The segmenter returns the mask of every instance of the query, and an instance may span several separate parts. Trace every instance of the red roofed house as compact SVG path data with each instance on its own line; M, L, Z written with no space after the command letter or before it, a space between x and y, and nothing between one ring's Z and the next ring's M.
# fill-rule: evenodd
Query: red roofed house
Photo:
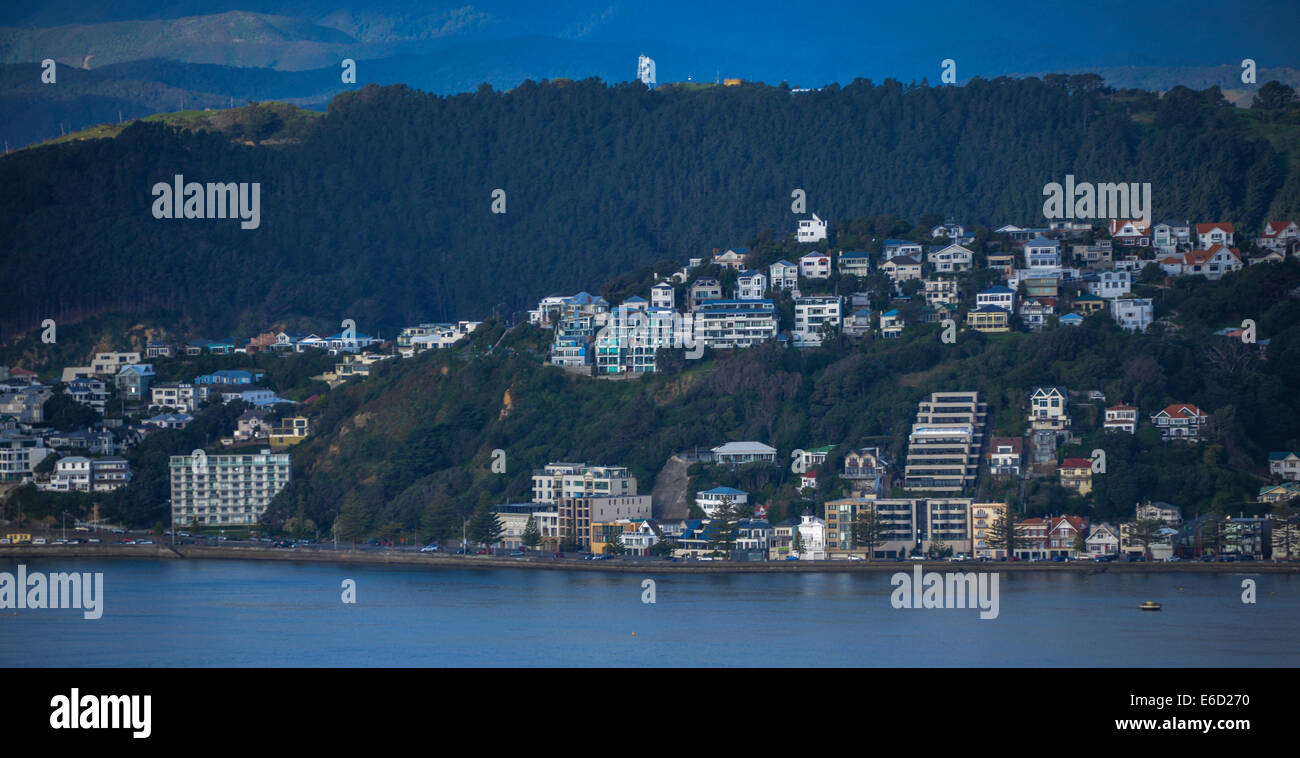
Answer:
M1063 556L1070 558L1079 558L1080 551L1075 546L1077 535L1082 534L1086 537L1088 530L1087 522L1083 518L1075 516L1061 516L1048 519L1048 558ZM1084 550L1086 553L1086 544Z
M801 475L801 481L800 485L801 489L805 488L810 489L816 489L817 485L818 471L814 469Z
M1198 223L1195 228L1200 248L1207 249L1217 244L1232 245L1234 231L1233 224L1228 222L1213 222L1209 223Z
M1281 253L1286 253L1290 245L1300 239L1300 225L1293 221L1275 221L1266 223L1263 235L1255 240L1259 246Z
M37 373L20 367L13 367L8 372L10 378L17 378L32 379L37 377Z
M1243 266L1240 250L1216 243L1207 250L1198 249L1179 255L1168 256L1158 261L1161 268L1170 276L1200 275L1210 280L1215 280L1232 271L1239 271Z
M1057 467L1061 486L1074 491L1083 497L1091 493L1092 483L1092 460L1084 458L1068 458Z
M1117 405L1106 408L1104 426L1105 431L1123 431L1131 434L1135 433L1138 415L1138 409L1132 406L1122 405Z
M1136 246L1149 247L1151 240L1151 226L1149 221L1120 219L1112 219L1109 224L1109 232L1114 244L1127 247Z
M1152 423L1160 430L1164 439L1179 439L1198 440L1201 428L1208 418L1207 414L1196 406L1191 404L1172 404L1151 416Z

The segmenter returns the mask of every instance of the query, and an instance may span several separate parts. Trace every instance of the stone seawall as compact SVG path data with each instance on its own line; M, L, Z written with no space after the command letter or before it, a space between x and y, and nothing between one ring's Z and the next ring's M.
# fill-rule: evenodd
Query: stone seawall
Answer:
M86 558L203 559L253 560L414 566L432 568L492 568L599 571L645 573L774 573L909 572L918 564L928 571L994 571L1007 573L1029 571L1068 572L1088 574L1111 573L1300 573L1300 563L1251 562L1247 563L1206 563L1200 562L1146 563L1077 561L1068 563L1022 562L910 562L822 561L715 562L618 559L592 562L581 558L464 556L373 550L288 549L189 545L173 547L158 545L92 545L0 546L0 565L31 559Z

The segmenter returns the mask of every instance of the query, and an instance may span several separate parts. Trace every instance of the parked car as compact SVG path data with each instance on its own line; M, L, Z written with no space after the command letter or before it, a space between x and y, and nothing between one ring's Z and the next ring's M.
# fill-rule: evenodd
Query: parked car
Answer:
M926 560L926 557L922 555L911 555L907 560L922 561Z
M440 551L440 546L433 544L429 544L431 545L426 545L420 548L420 552L424 553L435 552Z
M87 541L88 544L97 544L101 543L101 539L99 538L89 538Z
M31 541L33 545L43 545L47 544L46 538L35 538Z
M526 553L522 551L514 551L509 553L509 557L522 557L526 555ZM422 551L423 553L423 548Z

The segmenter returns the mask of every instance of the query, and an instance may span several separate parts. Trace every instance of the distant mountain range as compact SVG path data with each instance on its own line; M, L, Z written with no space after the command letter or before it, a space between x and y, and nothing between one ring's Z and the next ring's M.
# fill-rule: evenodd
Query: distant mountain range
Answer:
M597 77L608 82L632 80L638 53L656 58L659 82L727 78L816 87L857 77L939 82L941 60L956 59L958 80L1094 70L1112 86L1162 91L1179 84L1198 89L1217 84L1235 104L1248 105L1256 85L1242 84L1236 50L1258 57L1257 84L1276 79L1300 87L1300 59L1279 31L1300 24L1298 10L1255 1L1258 14L1235 14L1215 25L1215 11L1164 0L1138 8L1107 0L1089 6L1099 15L1114 5L1135 28L1157 18L1161 24L1136 45L1129 27L1093 29L1062 9L1027 8L1017 0L994 0L978 15L956 0L944 0L919 8L869 8L838 0L798 13L773 0L756 0L740 15L723 2L666 0L650 7L599 0L558 0L549 3L377 0L340 9L333 0L176 0L154 4L131 0L108 7L90 7L72 0L17 0L0 10L0 138L15 148L87 126L190 107L211 108L278 99L323 110L335 94L369 84L403 84L441 95L473 90L483 83L507 90L526 80ZM58 83L41 83L39 63L48 58L61 64ZM341 82L340 62L349 57L358 63L356 85ZM1023 19L1012 29L1003 18ZM1053 36L1068 30L1068 43Z

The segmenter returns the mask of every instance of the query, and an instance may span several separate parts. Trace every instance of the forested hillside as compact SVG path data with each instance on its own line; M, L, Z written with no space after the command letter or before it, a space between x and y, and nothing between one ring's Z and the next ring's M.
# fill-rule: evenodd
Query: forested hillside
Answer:
M1082 181L1150 181L1156 216L1233 220L1240 229L1255 230L1267 216L1291 217L1300 206L1300 161L1287 154L1297 128L1295 111L1243 111L1225 105L1217 91L1111 92L1099 88L1095 76L972 82L958 88L856 83L805 93L757 85L699 90L578 82L526 83L504 94L490 89L443 98L400 87L372 87L338 96L301 142L285 145L244 145L224 134L183 132L154 123L135 123L117 137L20 151L0 161L0 275L9 296L0 301L0 325L10 334L48 317L74 319L101 312L169 308L183 312L198 329L222 334L242 323L263 323L304 315L331 320L353 318L362 330L379 331L421 320L477 317L530 307L541 295L595 288L618 274L666 259L678 261L720 247L745 244L757 231L792 232L791 189L807 190L808 209L834 221L883 214L911 220L926 214L951 215L969 224L1042 223L1042 186L1072 173ZM180 173L189 181L261 183L261 226L247 231L231 220L157 220L150 215L152 185ZM507 191L507 213L491 213L492 191Z

